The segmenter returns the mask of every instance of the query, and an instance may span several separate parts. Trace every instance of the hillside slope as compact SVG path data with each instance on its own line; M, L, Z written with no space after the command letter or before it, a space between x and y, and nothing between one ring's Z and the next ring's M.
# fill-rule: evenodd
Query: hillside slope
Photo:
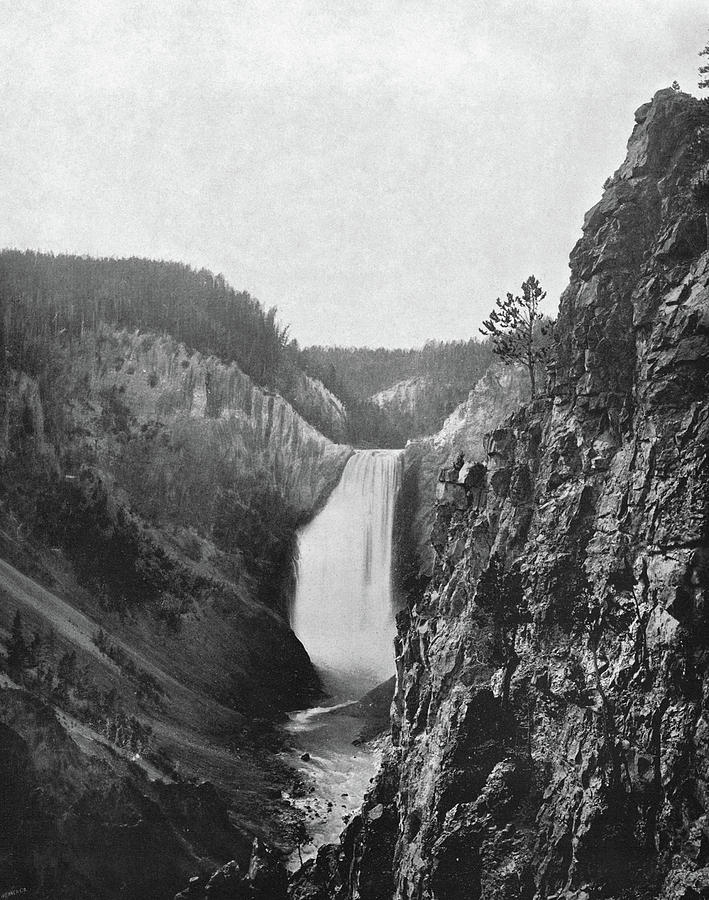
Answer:
M293 774L276 757L283 744L276 725L286 709L310 705L321 691L307 654L288 626L287 607L293 536L333 489L352 450L327 440L278 393L255 384L237 365L187 348L169 335L120 330L105 322L73 330L44 324L15 295L12 324L0 380L0 665L7 673L0 688L2 763L27 773L16 786L12 820L3 820L1 832L23 836L0 845L3 890L26 889L38 897L169 897L196 872L206 872L234 857L247 862L254 836L289 854L297 815L281 797L284 788L294 793ZM324 388L300 373L301 402L335 422L343 411ZM131 857L141 845L146 865L135 866Z

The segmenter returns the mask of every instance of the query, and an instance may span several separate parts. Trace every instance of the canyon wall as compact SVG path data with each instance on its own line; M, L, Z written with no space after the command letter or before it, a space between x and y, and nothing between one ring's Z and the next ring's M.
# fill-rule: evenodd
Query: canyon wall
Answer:
M34 332L28 315L22 371L4 367L0 384L0 768L10 789L0 841L0 891L39 896L169 898L195 874L206 874L231 859L247 864L255 837L288 856L298 815L281 795L294 776L277 754L283 745L276 724L286 710L311 705L321 694L319 679L287 619L288 580L295 531L329 496L352 450L327 440L281 396L258 387L235 366L189 350L169 336L116 330L104 324L75 334L55 327ZM319 384L302 376L300 406L312 405L334 428L342 412Z
M197 427L202 438L218 457L220 465L232 465L238 470L256 472L273 483L299 512L307 515L335 483L351 450L328 440L280 395L259 387L234 364L227 365L215 358L189 351L171 338L123 332L106 334L102 363L92 373L93 391L100 396L115 390L139 423L159 421L188 433ZM345 417L341 404L318 382L303 375L297 388L303 406L312 406L333 430L344 433ZM184 478L196 477L186 466L177 479L184 488ZM209 457L201 459L202 469L210 464Z
M638 110L625 162L606 184L602 199L586 216L582 237L571 254L571 283L563 295L557 329L558 354L548 394L519 410L487 437L488 499L484 509L438 506L432 536L435 558L433 577L424 593L413 593L398 619L397 688L392 717L392 744L377 782L338 846L327 848L293 880L291 897L375 900L503 900L619 898L694 898L709 896L709 825L706 787L709 770L707 573L709 488L709 257L703 212L692 204L691 181L704 161L697 147L708 108L688 95L666 90Z
M467 396L446 419L437 434L407 442L404 455L404 489L397 531L399 581L406 585L432 573L435 555L430 539L435 513L433 499L440 469L450 464L459 452L463 452L467 465L486 459L485 440L487 432L502 422L529 398L529 379L521 367L493 363Z

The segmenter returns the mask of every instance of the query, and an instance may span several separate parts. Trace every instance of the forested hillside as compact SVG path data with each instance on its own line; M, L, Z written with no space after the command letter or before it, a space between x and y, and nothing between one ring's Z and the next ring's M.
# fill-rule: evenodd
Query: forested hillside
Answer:
M119 259L46 254L29 251L4 250L0 252L0 296L4 315L0 317L0 357L0 378L6 356L9 367L28 372L45 384L51 370L54 338L69 347L88 330L93 330L103 322L120 329L167 333L190 348L228 363L233 362L259 385L279 392L324 434L337 440L344 437L344 430L303 384L304 373L299 369L297 344L288 342L288 327L277 322L275 306L267 310L246 291L236 292L223 277L179 263L137 258Z
M355 348L312 346L300 352L300 365L312 376L322 381L328 388L345 402L354 420L354 429L363 433L374 432L373 436L388 441L386 445L403 446L409 438L436 431L450 412L467 397L470 390L488 368L493 358L491 344L472 338L466 341L429 341L420 349Z
M5 250L0 253L0 295L4 300L6 337L11 361L23 367L34 362L27 358L30 343L48 332L76 337L101 322L109 322L121 328L169 332L180 341L206 354L213 354L228 362L234 361L259 384L275 388L287 340L287 329L276 322L276 308L266 309L246 292L237 292L226 283L223 277L179 263L142 259L95 259L71 255L59 255Z
M361 398L369 397L401 380L418 376L441 378L466 384L468 389L481 376L492 360L491 350L487 343L471 337L466 341L427 341L422 348L399 349L310 346L301 351L301 361L311 374L322 379L331 389L337 387L345 393Z
M297 341L289 339L288 326L278 322L275 306L267 309L247 292L234 290L221 276L180 263L141 259L94 259L72 255L0 250L0 297L4 303L0 325L0 379L6 365L36 376L45 391L51 378L54 339L70 349L75 341L102 322L120 329L167 333L190 348L235 364L259 385L282 394L303 416L328 437L359 445L402 446L408 438L436 430L486 370L493 356L489 344L475 339L447 342L429 341L420 349L351 348L314 346L300 351ZM370 397L408 379L418 379L414 405L409 395L404 402L371 402ZM321 381L334 397L313 390L302 381L308 377Z
M0 845L0 872L38 889L32 896L113 897L114 863L122 870L122 897L171 896L201 858L206 868L248 852L255 834L290 850L288 824L295 815L280 793L292 776L272 755L281 745L272 723L288 708L305 706L319 696L319 683L305 651L289 627L286 611L294 533L336 484L351 448L330 442L273 389L290 370L292 391L325 422L345 428L341 405L295 366L286 367L285 333L255 300L234 292L220 279L184 266L140 260L96 260L7 252L0 254L0 682L0 716L14 731L0 733L32 777L18 783L17 822L25 821L26 794L43 797L35 815L54 823L26 840L27 858L9 860ZM145 821L146 866L132 867L114 834L91 846L81 835L81 806L100 809L111 807L101 823ZM42 746L47 730L70 783L59 787L43 766ZM50 846L64 846L61 871L53 870ZM199 828L197 807L210 812ZM14 886L0 875L0 893ZM186 822L184 840L173 835Z

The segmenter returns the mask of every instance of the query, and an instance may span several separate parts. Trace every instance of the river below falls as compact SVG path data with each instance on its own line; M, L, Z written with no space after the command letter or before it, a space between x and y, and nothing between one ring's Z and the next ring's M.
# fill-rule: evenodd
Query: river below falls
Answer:
M321 845L337 842L344 827L360 809L365 794L370 787L381 760L381 738L358 745L353 744L366 722L360 715L348 714L348 708L355 708L356 701L334 702L330 705L313 708L289 714L289 721L284 729L290 734L294 748L288 755L288 762L302 774L306 787L305 796L288 797L292 804L304 813L310 841L301 848L303 861L314 856ZM291 860L293 869L299 865L298 853Z
M319 846L337 841L344 827L359 810L379 766L382 751L376 743L354 744L365 727L369 735L386 728L393 689L395 624L392 591L393 525L402 472L401 450L356 450L345 465L339 482L318 514L298 532L295 559L296 578L290 620L294 632L304 646L330 698L326 705L291 714L286 729L295 748L286 758L301 773L305 788L304 796L287 797L304 815L310 842L301 847L303 859L314 856ZM297 852L292 862L295 868L299 860Z

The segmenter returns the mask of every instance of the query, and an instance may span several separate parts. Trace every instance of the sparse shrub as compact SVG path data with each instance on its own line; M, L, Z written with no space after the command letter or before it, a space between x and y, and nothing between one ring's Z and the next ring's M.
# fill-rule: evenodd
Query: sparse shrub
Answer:
M174 631L178 631L181 626L181 616L187 610L189 603L168 592L163 592L160 598L158 608L158 617L167 623L170 628Z

